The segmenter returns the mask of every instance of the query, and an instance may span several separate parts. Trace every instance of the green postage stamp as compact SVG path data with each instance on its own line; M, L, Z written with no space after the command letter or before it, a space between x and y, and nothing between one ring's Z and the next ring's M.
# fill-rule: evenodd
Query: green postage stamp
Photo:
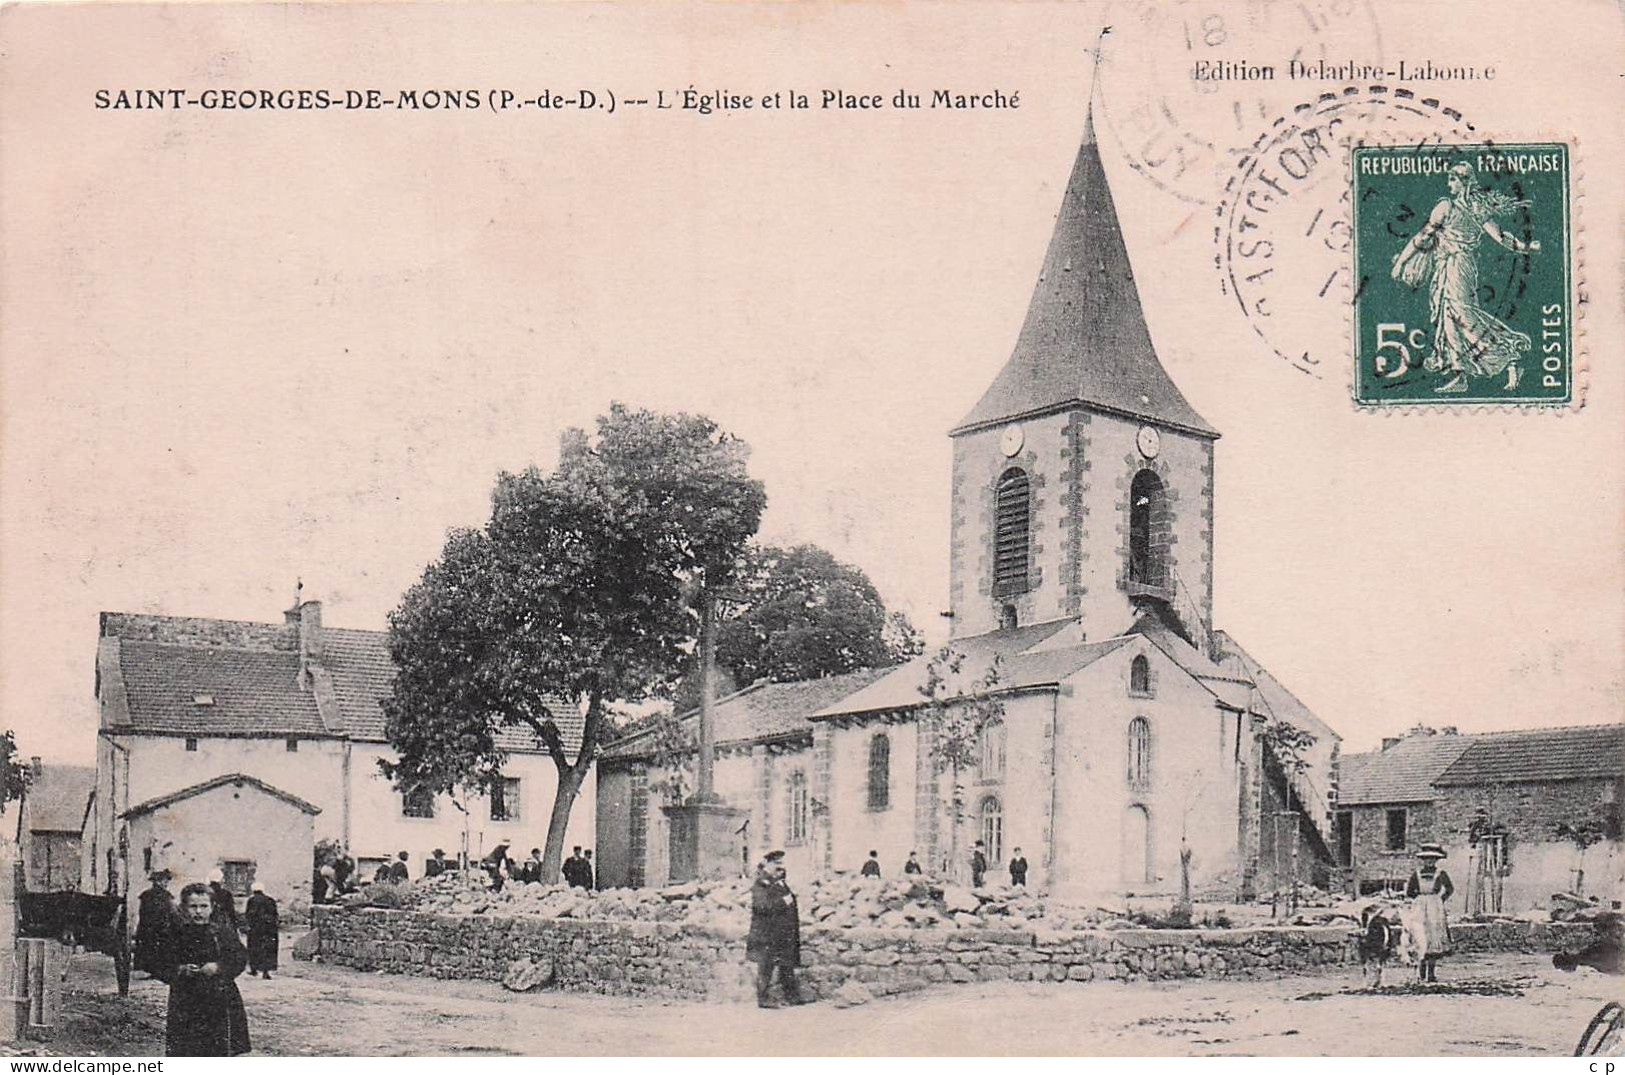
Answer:
M1478 404L1567 405L1575 394L1572 323L1570 165L1568 147L1562 143L1488 144L1356 146L1352 152L1353 181L1355 402L1364 406Z

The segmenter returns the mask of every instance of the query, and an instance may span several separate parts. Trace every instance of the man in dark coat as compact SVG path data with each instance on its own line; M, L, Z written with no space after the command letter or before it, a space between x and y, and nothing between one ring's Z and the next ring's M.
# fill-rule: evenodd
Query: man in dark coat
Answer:
M256 881L252 886L252 893L247 902L244 916L247 935L248 966L250 975L261 974L267 980L272 979L271 971L278 968L279 921L278 906L275 900L266 894L263 883Z
M141 893L139 899L137 928L134 941L133 964L135 969L156 977L160 969L169 935L176 913L173 899L167 887L171 875L166 869L152 873L150 887Z
M1009 870L1012 886L1018 886L1025 887L1028 868L1028 863L1018 846L1014 851L1014 855L1009 864Z
M592 858L592 850L588 849L583 854L583 859L580 871L582 882L582 887L590 891L596 889L596 873Z
M235 931L218 921L216 904L207 885L191 883L180 894L181 917L172 934L160 978L170 986L166 1034L166 1056L235 1056L248 1052L250 1047L245 1009L234 979L245 969L247 955Z
M397 860L389 866L389 880L394 883L404 883L410 880L409 861L408 851L403 850L398 853Z
M973 853L971 857L972 887L977 888L983 887L987 865L984 842L980 840L975 842Z
M541 883L543 876L542 854L540 848L532 848L530 856L522 866L520 876L525 883Z
M563 881L571 887L583 887L581 876L581 867L585 861L581 855L582 850L581 846L576 846L562 865L561 872Z
M770 998L771 981L776 967L785 997L792 1004L803 1003L795 971L800 961L799 915L795 897L787 883L783 851L773 851L766 856L753 883L751 924L747 940L747 958L758 964L757 987L758 1006L765 1008L775 1007Z
M224 884L223 871L215 870L210 873L209 889L214 905L211 917L222 925L230 929L234 934L240 932L241 926L235 904L235 897Z
M435 848L432 857L426 862L424 876L428 878L436 877L445 872L447 864L444 859L444 849Z
M882 873L878 858L877 850L871 850L868 858L861 867L861 876L865 877L880 878Z
M918 860L917 851L911 851L903 869L904 875L918 875L923 874L923 869Z

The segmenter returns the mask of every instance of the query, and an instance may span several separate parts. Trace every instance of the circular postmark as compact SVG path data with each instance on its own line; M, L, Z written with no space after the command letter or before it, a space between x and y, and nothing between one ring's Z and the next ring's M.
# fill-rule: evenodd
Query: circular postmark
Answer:
M1228 4L1213 0L1118 0L1108 11L1107 61L1100 70L1099 99L1101 118L1128 164L1157 188L1190 205L1212 205L1225 178L1279 108L1272 89L1298 70L1318 72L1315 77L1365 78L1364 74L1324 75L1325 70L1381 70L1383 62L1381 29L1368 0L1307 0L1292 4Z
M1221 285L1249 326L1274 355L1301 372L1320 377L1329 369L1342 376L1347 347L1348 304L1362 285L1352 279L1352 242L1347 144L1367 140L1433 145L1473 139L1475 127L1459 111L1405 88L1349 86L1300 104L1272 121L1235 163L1216 208L1214 238ZM1392 228L1413 230L1425 222L1430 206L1395 206Z

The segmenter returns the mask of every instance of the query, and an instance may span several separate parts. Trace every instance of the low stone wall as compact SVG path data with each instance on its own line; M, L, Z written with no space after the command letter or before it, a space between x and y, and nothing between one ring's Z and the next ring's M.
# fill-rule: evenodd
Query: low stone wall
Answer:
M1079 981L1287 975L1317 972L1333 965L1358 962L1350 928L1296 927L1213 930L1128 930L1102 931L828 929L803 927L803 980L813 996L828 996L849 981L861 982L876 996L906 992L941 983L988 981ZM752 966L745 962L744 934L668 923L421 914L416 912L321 907L314 910L323 960L360 969L443 978L500 980L514 961L528 958L553 964L554 987L572 991L725 1000L750 997ZM1506 923L1453 925L1452 938L1457 951L1538 951L1584 947L1594 934L1588 925Z

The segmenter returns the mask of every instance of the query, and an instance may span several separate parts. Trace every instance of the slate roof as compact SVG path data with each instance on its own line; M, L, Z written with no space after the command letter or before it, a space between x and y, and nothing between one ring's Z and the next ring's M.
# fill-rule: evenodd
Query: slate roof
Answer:
M132 730L192 736L202 735L331 737L319 714L314 694L299 687L299 656L290 652L176 645L123 639L119 653ZM197 704L198 696L212 697L214 704Z
M1458 735L1411 735L1383 751L1344 755L1339 759L1338 806L1432 801L1436 797L1433 781L1466 751L1473 737Z
M95 786L96 772L94 767L51 764L44 766L30 781L25 792L30 832L69 832L77 834L82 831L89 798Z
M1210 437L1219 435L1189 404L1158 361L1147 328L1126 248L1094 134L1091 114L1066 188L1042 269L1012 355L979 402L950 434L955 435L1018 417L1052 412L1079 404Z
M1092 643L1067 643L1045 646L1075 621L1061 620L1010 630L1003 630L952 640L950 645L965 656L960 677L966 682L981 677L995 655L1001 659L1001 690L1014 690L1053 685L1130 641L1123 636ZM922 655L894 669L871 685L812 714L814 720L859 713L904 710L925 704L920 689L927 681L927 668L933 655Z
M1625 773L1625 724L1618 724L1542 730L1534 730L1475 737L1466 750L1435 778L1434 783L1441 786L1619 777Z
M144 801L126 810L120 817L127 819L146 814L227 784L250 785L269 795L289 803L311 815L321 814L321 808L301 798L254 777L239 773L233 773L219 776L165 795Z
M714 741L719 745L741 744L812 735L811 714L863 688L889 672L888 668L862 670L823 678L781 683L765 682L757 683L718 700L715 711ZM606 761L646 757L653 753L655 732L646 729L609 746L600 757ZM682 715L683 723L690 725L699 718L697 708Z
M338 713L333 729L324 722L313 691L300 685L297 626L175 617L104 614L105 631L117 640L118 663L129 719L120 729L137 733L194 736L336 738L385 743L385 719L381 703L391 692L394 674L385 632L323 626L323 666L331 676ZM572 755L580 748L585 719L574 705L560 700L553 707L565 747ZM529 729L503 729L497 745L511 753L540 753L546 750ZM198 704L199 695L211 698L213 704ZM114 689L109 681L100 689Z
M1625 725L1616 724L1466 735L1410 735L1388 749L1341 757L1338 804L1348 806L1387 803L1431 801L1437 797L1439 787L1514 782L1618 777L1625 773Z

